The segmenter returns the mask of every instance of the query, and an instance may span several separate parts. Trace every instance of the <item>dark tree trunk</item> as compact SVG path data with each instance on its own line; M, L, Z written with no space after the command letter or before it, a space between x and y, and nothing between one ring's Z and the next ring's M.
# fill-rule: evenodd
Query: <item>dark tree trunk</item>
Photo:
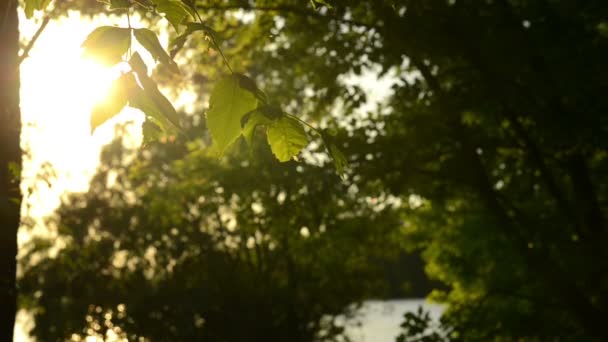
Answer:
M13 171L21 169L21 159L20 138L21 124L19 102L19 65L18 60L19 40L17 6L17 0L0 0L0 7L0 341L12 341L15 320L17 295L16 280L17 234L20 221L20 213L21 195L19 187L19 176Z

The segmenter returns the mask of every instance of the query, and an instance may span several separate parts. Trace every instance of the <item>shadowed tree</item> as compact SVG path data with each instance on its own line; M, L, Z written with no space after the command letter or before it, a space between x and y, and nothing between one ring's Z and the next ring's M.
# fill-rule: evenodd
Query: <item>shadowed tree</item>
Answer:
M331 1L332 9L303 9L294 2L234 2L203 6L220 20L227 9L241 8L256 14L252 24L224 29L240 37L250 34L248 41L237 38L227 41L226 54L247 66L272 97L282 97L296 113L325 120L331 114L344 113L338 124L348 132L338 138L349 153L352 179L362 191L381 189L412 204L406 215L407 244L424 252L428 273L450 285L450 290L435 297L450 304L444 318L464 340L509 339L606 339L603 319L608 313L608 258L602 245L608 234L606 225L608 158L607 84L608 70L604 65L608 54L607 23L608 5L602 1L487 1L405 0L380 2ZM361 89L348 80L349 75L363 75L367 69L378 70L395 82L386 102L377 109L356 112L366 98Z
M21 196L19 188L19 172L21 164L20 134L21 126L19 103L19 68L18 61L19 41L17 9L17 0L7 0L0 3L0 268L3 274L0 280L0 340L11 341L15 319L16 301L17 294L15 286L17 247L17 232L19 225Z
M343 184L331 169L297 163L276 164L268 148L262 144L251 157L235 151L226 163L221 163L196 141L154 144L141 151L124 150L119 139L105 150L100 168L87 193L70 195L49 225L56 227L60 249L53 258L44 258L58 245L42 238L31 242L25 263L30 263L20 284L36 320L34 335L41 340L55 340L79 336L116 334L130 339L171 340L211 339L215 341L294 341L333 340L342 335L342 328L335 324L336 315L349 314L353 304L368 296L382 296L386 289L382 267L399 253L399 216L393 204L380 202L373 205ZM193 136L202 135L202 129L190 131Z
M608 313L608 257L602 244L607 235L608 135L607 109L608 5L601 0L532 1L404 0L400 1L331 1L332 9L298 1L228 1L199 4L204 21L223 37L224 52L236 70L249 72L272 99L300 117L318 119L320 126L345 129L332 140L347 150L350 163L349 180L358 187L360 196L382 193L400 198L410 206L404 213L407 245L423 252L429 274L451 286L449 290L435 296L449 305L443 320L454 330L453 339L476 340L499 339L546 339L604 340L606 336L603 319ZM378 108L361 107L366 97L360 87L350 85L349 76L364 74L367 69L378 70L395 82L386 102ZM183 72L201 85L199 94L206 94L207 78L215 79L222 57L218 54L177 54L184 62ZM201 47L195 35L185 42L185 48ZM243 13L252 15L243 21Z

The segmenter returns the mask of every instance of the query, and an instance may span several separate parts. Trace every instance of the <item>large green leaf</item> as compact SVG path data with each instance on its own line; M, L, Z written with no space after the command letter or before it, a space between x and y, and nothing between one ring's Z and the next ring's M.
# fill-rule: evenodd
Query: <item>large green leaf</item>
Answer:
M301 123L293 118L287 116L283 116L274 122L267 130L267 139L273 153L279 161L284 162L288 161L298 154L308 143L308 138Z
M100 125L116 115L125 107L128 101L128 94L132 93L133 89L138 87L135 79L132 73L128 73L123 75L114 81L106 98L95 105L92 110L90 119L91 129L91 134Z
M173 25L176 30L178 30L180 24L182 24L187 17L194 14L191 8L179 1L175 0L153 0L153 2L156 6L156 10L160 13L164 14L165 18Z
M214 144L221 156L225 151L241 134L241 119L248 113L252 111L256 108L258 102L254 94L246 90L241 87L239 78L234 76L229 76L218 81L213 90L210 97L210 108L207 112L206 119Z
M121 61L123 56L127 51L130 45L131 29L108 26L100 26L90 33L82 45L84 49L83 56L95 59L106 65L113 65Z
M140 109L147 115L156 118L162 125L165 130L172 127L180 129L179 118L175 109L171 103L159 90L154 80L147 75L147 68L137 51L130 59L129 63L136 74L140 83L143 87L143 92L134 95L134 97L129 99L130 106Z
M151 54L155 61L168 65L172 71L177 72L178 70L177 66L169 56L160 43L158 39L156 34L152 31L148 29L144 28L134 29L134 35L138 42Z
M173 126L170 121L166 118L161 109L146 93L142 90L131 95L128 102L129 106L141 110L145 114L148 120L153 120L162 130L166 131L173 130Z

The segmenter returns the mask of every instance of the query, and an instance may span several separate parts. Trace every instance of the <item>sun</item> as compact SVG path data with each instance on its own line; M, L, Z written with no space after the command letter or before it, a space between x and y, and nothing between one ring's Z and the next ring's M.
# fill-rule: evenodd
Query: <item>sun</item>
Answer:
M120 75L121 67L109 69L95 62L82 57L81 45L88 34L100 25L115 24L106 18L97 18L94 22L75 13L71 13L67 17L51 22L40 37L21 66L21 103L23 127L22 138L22 145L26 152L24 162L22 187L27 194L27 187L31 186L45 163L52 165L58 180L53 184L53 189L37 190L39 198L29 214L40 217L49 214L59 203L59 194L68 191L85 191L88 187L88 182L99 162L99 153L103 145L111 141L114 135L114 126L117 122L134 121L137 128L143 119L143 114L136 110L127 108L115 118L103 124L91 135L90 113L95 103L105 97L112 83ZM23 37L31 37L38 27L32 20L23 20L21 30ZM140 139L141 133L134 129L133 133L134 145Z

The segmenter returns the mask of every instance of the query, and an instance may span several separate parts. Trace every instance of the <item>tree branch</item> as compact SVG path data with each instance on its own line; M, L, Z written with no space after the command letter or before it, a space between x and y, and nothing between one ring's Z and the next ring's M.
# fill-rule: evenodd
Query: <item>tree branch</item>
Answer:
M21 65L24 60L29 56L29 53L33 47L37 40L44 30L48 24L51 18L51 17L50 13L49 15L45 16L40 26L28 43L18 60L18 65Z
M258 6L253 6L245 4L239 4L237 5L219 5L215 6L209 5L196 5L198 9L215 11L238 10L244 10L264 12L271 12L273 11L293 14L305 17L309 17L326 20L329 19L342 23L357 26L364 27L368 29L377 29L380 27L375 24L366 23L359 21L331 15L325 15L313 10L305 9L296 6L288 5Z

